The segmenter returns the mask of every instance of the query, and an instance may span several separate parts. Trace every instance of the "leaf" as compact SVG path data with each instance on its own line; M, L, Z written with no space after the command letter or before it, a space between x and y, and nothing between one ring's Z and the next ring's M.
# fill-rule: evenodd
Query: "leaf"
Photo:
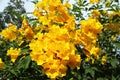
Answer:
M18 19L22 21L23 20L21 16L18 12L11 12L18 17Z
M99 77L101 78L97 78L97 80L107 80L109 79L105 78Z
M75 80L72 78L68 79L71 80Z
M20 54L24 54L30 50L28 49L25 49L21 50Z
M26 56L23 60L22 64L24 69L27 69L29 66L31 60L30 56Z
M97 80L104 80L104 78L97 78Z
M35 0L31 1L32 3L36 4L38 1L39 0Z
M120 48L120 42L115 42L113 43L119 50Z
M29 68L29 66L31 59L29 55L27 56L26 56L20 61L18 65L17 64L18 69L22 68L25 69Z
M85 70L85 73L88 74L89 73L93 78L95 74L95 71L93 69L89 68Z
M117 59L113 59L112 61L111 59L111 64L113 68L116 68L118 63L118 60Z
M112 80L116 80L116 79L112 74Z
M16 76L17 76L19 72L20 71L15 68L9 68L8 72L9 70L10 72L11 73Z
M11 73L17 76L17 74L14 70L10 70Z

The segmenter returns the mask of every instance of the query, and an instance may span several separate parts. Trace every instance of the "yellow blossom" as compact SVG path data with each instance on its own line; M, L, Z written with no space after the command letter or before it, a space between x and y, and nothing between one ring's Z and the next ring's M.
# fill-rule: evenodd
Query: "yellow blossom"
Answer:
M67 10L70 6L67 1L64 5L63 3L62 5L61 0L43 0L39 2L35 5L35 10L33 14L38 18L39 22L43 23L42 24L42 26L40 25L41 28L40 28L34 36L34 37L31 41L29 45L31 51L30 55L32 60L37 62L37 65L41 65L43 68L43 73L44 73L51 79L55 79L59 77L62 77L66 75L67 67L68 65L73 69L77 67L79 70L80 62L81 64L81 59L80 55L75 54L75 51L76 49L74 45L74 39L73 41L71 40L72 38L75 39L70 35L70 31L74 31L76 29L75 26L75 18L69 14L68 10ZM45 30L45 31L43 34L42 31ZM24 23L26 23L25 20ZM73 36L75 36L74 33Z
M90 56L86 56L88 57L84 60L87 62L89 62L91 58Z
M33 11L33 15L36 16L42 16L42 12L36 9Z
M4 67L4 63L0 57L0 68L3 68Z
M39 2L35 5L35 9L33 14L37 17L40 22L42 22L43 25L50 25L52 23L57 23L64 24L62 23L67 22L70 17L71 17L68 11L67 10L68 7L70 7L69 3L67 2L64 4L61 3L61 0L43 0Z
M26 36L27 40L32 40L34 35L34 33L32 29L27 22L26 18L25 17L22 23L22 27L19 29L21 34L25 36Z
M101 64L104 65L106 62L107 58L106 54L105 56L102 56Z
M43 68L43 71L48 77L52 79L54 78L54 79L58 77L62 77L66 75L67 66L68 64L73 70L76 67L78 67L78 69L81 61L80 55L75 55L75 49L76 51L74 44L73 45L70 41L69 33L67 29L63 27L61 29L61 27L56 25L52 25L52 26L48 28L48 32L43 34L44 33L39 32L35 35L34 36L34 40L32 40L30 44L29 43L30 48L32 51L30 54L32 60L36 61L39 66L40 64ZM72 61L74 57L74 62L72 62ZM72 64L74 65L69 65L71 64ZM57 66L57 70L56 68Z
M100 49L101 48L97 47L96 43L98 39L98 33L99 35L102 31L103 26L102 26L100 22L99 22L95 19L88 18L90 19L86 20L82 20L80 21L81 27L80 29L76 30L75 37L74 38L76 43L82 45L84 48L82 50L84 54L85 54L87 58L86 57L86 61L88 61L92 60L92 63L94 63L95 59L98 59L99 57ZM93 57L94 55L94 59Z
M62 77L66 75L66 71L67 69L66 65L62 64L61 64L60 60L53 60L51 61L50 61L47 63L43 65L43 71L49 78L54 79L59 78L57 77Z
M67 0L65 4L64 5L64 6L70 8L71 6L68 2Z
M49 25L51 20L47 19L48 18L44 16L40 16L42 17L39 17L39 21L42 22L43 25Z
M82 32L87 33L92 32L92 33L97 35L98 34L102 32L102 28L103 28L102 24L95 19L93 19L89 18L88 20L84 20L80 21L81 27Z
M8 54L11 58L11 61L14 62L15 62L15 61L20 54L21 51L20 47L19 49L15 48L15 50L12 46L7 52L7 56Z
M91 13L93 18L99 18L100 14L101 13L97 10L93 10Z
M4 38L6 40L8 40L12 42L12 41L16 39L17 31L16 26L12 24L9 24L9 27L1 31L3 32L0 33Z
M119 32L117 33L120 34L120 30L119 26L120 24L118 23L112 23L105 25L105 26L104 30L111 30L115 32Z
M108 11L107 10L103 10L103 14L107 16L108 15Z
M89 51L91 55L93 55L98 59L100 52L100 48L98 47L93 46L90 51Z
M76 55L78 54L74 55L70 55L69 64L68 64L72 70L73 69L76 67L79 69L80 67L81 59L80 55Z
M101 0L90 0L91 5L92 4L101 2L99 1Z

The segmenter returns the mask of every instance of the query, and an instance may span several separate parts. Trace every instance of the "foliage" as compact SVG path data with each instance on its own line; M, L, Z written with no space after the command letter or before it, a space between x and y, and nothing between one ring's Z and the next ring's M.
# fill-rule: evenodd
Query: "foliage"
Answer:
M14 80L12 79L21 80L40 80L38 79L45 80L101 80L120 80L120 52L119 54L120 48L120 9L118 5L118 1L100 0L89 0L91 1L84 0L80 0L76 1L76 3L71 6L67 1L59 0L44 0L40 1L33 1L35 4L35 9L33 13L34 17L35 18L27 19L25 15L23 20L21 26L18 30L16 25L9 24L8 28L3 29L0 33L0 78L4 80Z
M1 11L0 14L0 28L1 30L5 28L9 23L13 23L15 25L19 28L21 25L23 19L23 15L26 11L24 7L24 2L21 0L11 0L8 2L8 6L6 7L5 8L2 13Z

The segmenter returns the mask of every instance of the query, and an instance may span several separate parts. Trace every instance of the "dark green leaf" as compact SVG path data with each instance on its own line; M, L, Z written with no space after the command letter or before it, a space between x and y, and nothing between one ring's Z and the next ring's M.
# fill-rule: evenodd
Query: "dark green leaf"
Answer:
M118 60L117 59L113 59L112 61L111 59L111 64L113 68L116 68L118 63Z
M20 54L24 54L28 52L30 50L28 49L24 49L22 50L21 50Z
M113 76L112 75L112 80L116 80L117 79Z
M31 59L29 55L23 58L23 59L19 61L18 66L17 64L18 69L23 68L23 69L27 69L29 66Z
M97 80L107 80L109 79L105 78L99 77L101 78L97 78Z
M114 44L116 47L120 49L120 42L115 42Z
M27 69L29 66L31 60L30 56L27 56L23 59L22 64L24 69Z

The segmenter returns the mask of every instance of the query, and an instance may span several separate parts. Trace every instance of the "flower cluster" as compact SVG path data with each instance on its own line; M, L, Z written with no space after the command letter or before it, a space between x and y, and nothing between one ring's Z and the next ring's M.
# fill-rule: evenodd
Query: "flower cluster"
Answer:
M99 34L102 34L103 26L98 20L101 16L99 15L101 15L100 11L96 10L93 10L91 14L92 14L92 17L85 20L81 20L79 24L80 24L79 29L78 26L76 27L75 17L69 12L70 4L67 2L62 3L61 0L43 0L35 4L35 9L33 13L33 14L38 22L39 23L34 26L30 25L27 21L26 17L24 17L21 28L17 29L13 24L10 24L8 28L2 30L0 34L5 41L9 41L11 43L17 42L17 47L13 45L7 48L6 55L10 57L11 63L15 63L16 59L22 54L22 58L29 56L31 62L35 62L37 65L42 67L42 73L46 74L48 78L53 79L58 79L61 77L67 76L66 75L67 70L79 70L82 62L82 60L84 60L91 63L91 60L93 65L96 59L97 60L98 60L101 54L100 54L102 50L101 49L99 44L97 44ZM103 65L105 64L107 59L107 55L103 53L101 60L101 64ZM113 26L115 28L116 25L111 23L112 24L105 25L105 29L109 30L109 26ZM0 68L4 68L4 63L0 57ZM100 1L98 0L90 0L90 3L97 3ZM83 46L79 48L83 51L79 52L78 50L76 46L76 45ZM81 56L82 52L84 56L85 54L85 58L83 59ZM113 14L116 15L120 15L117 13ZM27 49L25 52L22 50ZM25 60L21 59L22 62L22 60L24 61ZM105 14L107 14L106 11Z
M46 28L41 27L42 30L45 30L45 32L42 32L41 30L35 35L34 36L34 41L33 39L29 45L32 51L30 54L32 60L36 61L39 66L40 64L43 68L43 72L49 77L53 79L57 78L58 77L62 77L66 75L67 67L68 65L71 69L75 69L73 68L77 67L79 68L81 62L81 58L80 55L76 54L75 53L76 49L72 40L72 38L70 34L71 32L69 31L74 30L75 30L75 20L73 16L69 14L69 13L67 10L69 4L68 3L62 4L60 0L55 0L56 4L53 4L53 2L54 0L49 1L47 0L42 0L42 1L37 3L36 6L36 8L33 14L35 15L42 24L44 27L48 27ZM47 1L47 5L46 3Z
M102 28L103 28L100 22L99 22L95 19L93 19L89 18L88 20L84 20L80 21L81 27L79 30L77 30L75 39L77 43L82 45L84 48L83 52L87 57L88 62L92 57L90 56L94 56L97 60L99 57L100 49L98 45L96 45L97 39L98 41L98 36L96 36L102 32Z

